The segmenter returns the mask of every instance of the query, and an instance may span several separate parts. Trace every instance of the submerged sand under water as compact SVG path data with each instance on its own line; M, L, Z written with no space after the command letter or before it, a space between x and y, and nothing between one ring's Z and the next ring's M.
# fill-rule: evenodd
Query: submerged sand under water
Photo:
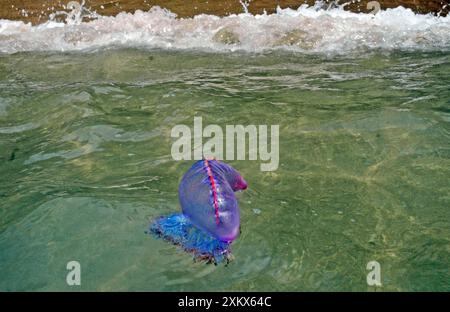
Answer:
M284 51L257 54L135 49L108 49L91 53L18 53L0 56L0 177L0 211L0 290L75 290L66 284L67 262L75 260L81 264L81 284L76 290L257 291L270 290L449 291L450 215L449 177L450 173L450 54L441 52L370 52L359 56L327 57ZM235 260L225 267L193 262L192 257L169 244L146 235L150 220L179 210L177 188L181 178L193 161L175 161L171 156L171 128L182 123L192 128L194 116L203 116L203 125L263 124L280 126L280 166L275 172L260 172L261 160L243 160L230 162L248 182L249 189L237 195L241 212L242 235L231 245ZM381 287L367 286L368 261L378 261L381 266Z

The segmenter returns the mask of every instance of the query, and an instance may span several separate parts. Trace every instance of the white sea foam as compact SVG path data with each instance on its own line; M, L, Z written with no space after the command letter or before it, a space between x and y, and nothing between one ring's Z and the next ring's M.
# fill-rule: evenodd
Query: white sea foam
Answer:
M257 52L272 49L288 49L316 53L345 53L353 51L366 51L372 49L450 50L450 16L444 17L414 14L411 10L400 7L379 12L375 15L349 12L339 8L324 10L319 7L308 7L304 5L296 10L290 9L279 9L273 14L252 15L247 13L222 17L201 14L192 18L177 19L175 14L155 6L147 12L121 13L114 17L99 16L95 21L68 24L52 21L36 26L17 21L0 20L0 52L9 53L24 51L81 51L114 46L174 49L197 49L211 51L240 51Z

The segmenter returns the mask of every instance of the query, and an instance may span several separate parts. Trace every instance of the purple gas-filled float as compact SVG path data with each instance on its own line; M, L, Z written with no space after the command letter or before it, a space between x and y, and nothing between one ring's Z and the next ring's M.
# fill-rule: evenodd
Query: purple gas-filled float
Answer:
M234 192L247 189L247 183L237 171L229 165L214 159L205 159L196 162L184 175L179 186L179 197L182 213L177 213L161 217L154 221L149 230L156 235L183 247L187 251L193 252L196 258L203 259L216 263L230 259L230 244L238 237L240 230L240 215L237 201Z

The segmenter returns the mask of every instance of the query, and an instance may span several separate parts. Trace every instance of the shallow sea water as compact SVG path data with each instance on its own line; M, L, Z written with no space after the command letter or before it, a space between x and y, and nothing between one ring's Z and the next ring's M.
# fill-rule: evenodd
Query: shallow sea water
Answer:
M268 51L260 53L181 51L123 48L79 53L45 52L17 53L0 57L0 290L170 290L276 290L449 290L450 242L450 56L449 52L379 51L343 56L308 55L290 51ZM238 194L241 211L242 234L232 246L235 260L226 266L194 262L192 256L163 241L145 234L149 223L155 217L179 210L177 188L182 175L192 165L191 161L174 161L171 156L171 128L180 123L192 127L194 116L201 116L204 124L280 125L280 167L274 172L260 172L261 161L231 161L249 183L249 190ZM381 263L382 288L369 287L366 282L366 265L371 259ZM81 286L67 286L66 281L66 263L75 259L81 263Z

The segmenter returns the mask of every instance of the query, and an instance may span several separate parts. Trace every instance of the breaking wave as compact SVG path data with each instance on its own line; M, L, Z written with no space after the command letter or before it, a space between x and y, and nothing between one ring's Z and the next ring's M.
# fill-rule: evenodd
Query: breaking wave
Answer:
M391 50L399 49L414 50L450 50L450 16L440 17L416 14L402 7L380 11L376 14L351 13L340 8L323 9L319 6L310 7L303 5L296 10L278 8L276 13L256 15L245 13L223 17L202 14L191 18L178 18L170 11L157 7L145 12L139 10L134 13L121 13L114 17L96 16L93 20L86 22L74 19L77 15L72 14L70 23L51 21L35 26L20 21L0 20L0 53L11 53L27 51L86 51L110 47L135 47L173 49L197 49L209 51L238 51L257 52L276 49L291 50L303 52L341 54L354 51L365 51L374 49Z

